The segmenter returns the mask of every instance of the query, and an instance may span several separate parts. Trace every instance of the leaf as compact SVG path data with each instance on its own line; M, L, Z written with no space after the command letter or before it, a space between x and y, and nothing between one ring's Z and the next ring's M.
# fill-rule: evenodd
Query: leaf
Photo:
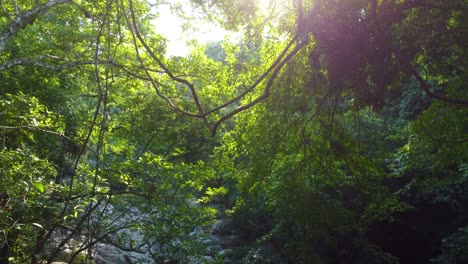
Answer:
M44 184L43 186L42 182L41 182L35 181L37 182L33 182L34 187L38 190L39 190L39 192L43 193L45 191Z
M174 153L171 154L174 156L179 156L184 154L185 152L185 151L181 149L176 147L174 150Z
M32 223L32 225L36 226L43 229L44 227L41 225L37 223Z

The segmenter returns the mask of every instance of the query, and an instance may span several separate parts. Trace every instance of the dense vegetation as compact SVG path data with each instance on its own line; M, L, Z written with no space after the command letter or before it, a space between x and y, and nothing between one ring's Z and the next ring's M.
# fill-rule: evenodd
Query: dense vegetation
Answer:
M464 0L318 0L270 1L268 5L252 0L191 0L192 13L237 33L237 37L209 43L194 43L188 56L166 56L167 41L153 21L164 1L116 0L60 0L38 1L14 0L0 2L0 263L49 263L62 259L66 249L75 244L65 261L72 263L97 263L95 248L106 245L125 251L146 254L147 263L223 263L225 256L207 251L206 232L193 233L198 227L207 230L216 218L230 217L242 241L228 257L234 263L468 263L468 90L465 86L468 81L468 3ZM142 241L136 242L130 233L138 233ZM188 25L195 24L193 16L185 18ZM173 4L174 13L183 7Z

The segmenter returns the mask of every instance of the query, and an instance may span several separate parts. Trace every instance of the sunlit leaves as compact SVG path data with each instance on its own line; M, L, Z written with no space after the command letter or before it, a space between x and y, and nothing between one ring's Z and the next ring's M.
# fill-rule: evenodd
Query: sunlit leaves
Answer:
M2 95L0 99L0 165L1 183L0 233L14 241L13 259L28 253L52 226L94 239L110 230L106 221L125 221L114 212L131 212L139 216L127 222L126 233L116 235L116 243L133 245L136 241L127 232L141 232L148 243L161 245L155 255L156 260L176 259L185 264L190 254L204 254L203 234L193 238L187 234L208 224L218 212L209 206L216 203L226 207L242 229L255 232L248 237L275 240L284 246L284 254L304 260L316 259L325 262L342 262L359 245L369 243L365 238L367 228L375 222L391 222L413 208L401 199L415 193L435 202L458 207L457 193L466 178L466 111L463 107L433 102L417 84L399 71L392 44L403 51L430 85L431 92L463 97L464 71L463 28L465 16L449 3L440 1L429 12L416 1L303 1L305 16L316 4L320 13L309 18L311 27L297 43L307 43L278 73L266 100L229 120L219 136L211 139L201 119L187 117L171 108L168 101L193 114L201 110L192 102L196 94L176 78L181 78L193 85L204 111L209 111L239 95L245 95L207 115L208 126L227 113L253 101L264 92L269 75L255 87L251 86L277 58L297 30L298 1L271 1L268 9L262 10L260 1L221 1L191 1L204 9L207 18L221 19L224 26L241 33L216 43L192 43L193 50L184 57L165 57L166 45L164 37L157 34L151 19L161 1L150 3L133 1L133 11L138 28L154 55L142 48L142 40L134 39L135 28L128 24L129 1L76 1L50 10L14 37L0 59L4 62L21 59L22 65L3 66L0 76ZM0 25L5 26L14 16L14 3L4 2ZM371 17L372 2L379 4L378 19ZM33 2L18 3L19 11L33 8ZM116 211L101 210L96 205L114 207ZM358 254L378 251L358 248ZM172 74L167 74L159 59ZM333 254L343 259L328 259Z
M0 173L2 176L0 183L0 192L6 199L2 202L0 226L0 232L11 241L12 232L16 234L13 238L17 239L14 250L18 256L22 255L34 241L30 241L39 230L49 226L52 222L48 221L59 213L57 204L53 202L62 192L62 186L54 185L54 180L57 175L57 171L53 167L47 160L39 158L29 150L23 147L16 150L8 150L4 148L0 152ZM32 229L26 226L30 224L34 225Z
M208 187L205 193L205 196L198 200L198 202L202 203L206 203L215 201L215 199L219 199L222 201L223 198L226 194L227 196L228 191L224 186L220 186L222 187L216 188Z
M33 184L36 189L40 192L42 193L45 191L44 184L43 186L42 182L38 181L33 181Z
M64 130L61 118L52 112L48 111L47 107L40 103L38 99L32 96L27 95L20 93L17 95L7 94L5 99L1 100L0 101L2 109L2 125L7 125L25 128L38 128L49 129L58 133Z

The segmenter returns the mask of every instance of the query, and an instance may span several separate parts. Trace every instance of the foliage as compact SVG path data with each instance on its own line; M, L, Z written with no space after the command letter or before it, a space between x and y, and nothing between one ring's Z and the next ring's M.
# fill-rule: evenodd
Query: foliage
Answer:
M466 255L467 249L467 232L466 227L458 229L459 231L447 237L442 240L442 250L443 254L442 254L436 258L431 260L432 262L437 263L461 263L466 261L468 256Z
M238 35L210 43L192 43L192 49L186 57L166 57L167 44L153 23L164 1L115 0L91 1L2 1L0 32L0 263L52 262L72 248L66 262L93 262L98 248L104 245L142 256L157 263L166 262L194 263L223 261L224 256L209 253L210 241L206 233L215 218L233 217L241 244L231 260L253 263L419 263L427 261L446 263L465 261L468 191L467 93L462 84L467 83L466 50L466 1L418 1L334 0L258 1L192 0L191 7L210 23L218 23ZM182 13L188 23L193 19Z
M13 262L19 262L34 250L35 238L38 234L42 233L54 223L47 220L58 217L60 208L54 201L65 190L60 186L56 186L54 182L56 171L49 162L34 155L31 150L23 148L12 150L3 149L0 153L2 184L0 185L1 201L2 208L1 213L2 220L0 228L2 235L1 243L2 245L2 257L7 254L14 256Z

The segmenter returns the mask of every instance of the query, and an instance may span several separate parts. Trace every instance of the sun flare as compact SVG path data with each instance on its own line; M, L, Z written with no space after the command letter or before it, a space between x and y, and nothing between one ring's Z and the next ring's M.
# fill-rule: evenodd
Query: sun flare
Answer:
M188 42L195 40L199 43L204 43L221 40L230 33L229 32L213 22L209 22L196 16L189 0L181 0L171 4L161 4L156 11L158 16L153 22L156 31L164 36L167 40L167 56L185 56L189 53L190 49ZM181 18L180 13L191 20L187 26L187 19ZM180 5L177 11L172 8L176 4Z

